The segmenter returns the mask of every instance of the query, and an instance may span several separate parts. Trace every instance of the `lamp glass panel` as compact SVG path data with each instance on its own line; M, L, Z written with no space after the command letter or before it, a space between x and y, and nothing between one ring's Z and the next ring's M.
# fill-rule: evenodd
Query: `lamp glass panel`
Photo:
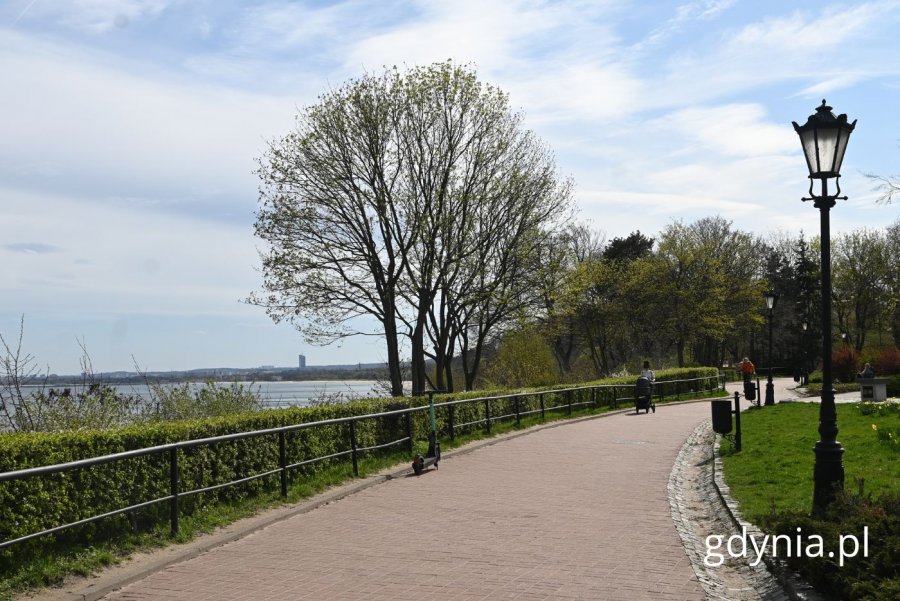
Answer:
M836 152L833 171L836 173L840 173L842 163L847 146L849 136L849 132L842 128L838 130L839 134L836 147Z
M835 166L835 156L840 128L819 128L817 131L820 172L834 173L836 171Z
M799 134L810 174L814 174L820 171L817 160L815 137L815 130L809 129Z

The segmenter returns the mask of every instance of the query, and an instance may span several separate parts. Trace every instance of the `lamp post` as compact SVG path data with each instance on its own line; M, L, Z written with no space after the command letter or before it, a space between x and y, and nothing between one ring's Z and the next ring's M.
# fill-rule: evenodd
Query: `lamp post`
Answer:
M809 364L806 346L807 333L809 328L809 323L805 317L801 323L802 333L802 343L803 353L802 357L803 361L803 367L801 371L801 385L808 385L808 372Z
M772 334L773 312L778 296L773 290L764 292L765 303L768 311L767 315L768 319L769 332L768 343L768 355L767 359L768 365L768 372L765 397L765 405L774 405L774 392L772 362Z
M814 448L815 457L813 511L818 514L833 501L838 491L843 490L844 470L842 459L844 449L837 440L838 429L834 395L831 360L832 350L831 335L832 291L830 245L830 210L836 203L836 199L847 199L840 195L840 170L849 137L856 125L856 120L849 124L846 114L835 116L824 100L803 126L793 122L794 129L799 135L809 172L810 183L809 198L820 211L821 241L821 259L822 339L823 349L822 364L823 378L818 430L820 437ZM828 190L828 181L834 177L837 194L831 195ZM821 193L817 195L813 189L815 179L821 181Z

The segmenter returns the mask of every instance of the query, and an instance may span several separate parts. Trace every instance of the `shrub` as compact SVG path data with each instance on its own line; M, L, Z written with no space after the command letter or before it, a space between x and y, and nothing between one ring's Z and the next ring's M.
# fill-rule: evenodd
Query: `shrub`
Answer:
M887 395L894 397L900 397L900 373L889 377L887 385Z
M13 429L20 432L33 431L50 432L68 430L101 429L116 427L141 420L146 407L144 401L140 396L119 393L108 384L96 382L73 388L52 388L38 391L30 396L21 396L11 419Z
M883 348L874 359L872 364L877 376L900 375L900 350L896 347Z
M797 537L798 527L807 541L812 534L820 535L824 543L824 557L810 557L796 553L787 558L787 563L819 591L826 591L835 598L850 600L887 601L900 598L900 495L885 495L876 500L864 495L845 494L830 506L822 518L818 519L803 513L792 512L768 516L765 521L766 528L790 538ZM841 536L854 535L860 541L864 541L864 528L867 528L868 558L861 553L840 565L838 544Z
M852 346L844 344L832 353L832 370L833 376L837 381L844 382L853 382L856 378L859 368L859 353Z
M543 336L533 328L524 328L509 332L504 336L496 356L485 372L485 378L492 384L504 387L543 386L550 384L557 380L556 363L551 350Z
M150 383L151 397L151 411L155 411L155 418L163 420L177 420L218 417L239 413L263 409L263 404L252 383L246 386L237 382L224 386L208 381L201 386L191 383L169 386L157 383Z

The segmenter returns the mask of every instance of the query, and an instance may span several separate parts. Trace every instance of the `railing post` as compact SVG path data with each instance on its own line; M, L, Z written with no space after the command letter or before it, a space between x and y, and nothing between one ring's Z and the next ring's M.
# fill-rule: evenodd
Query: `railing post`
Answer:
M614 409L618 409L617 388L614 384L612 390L613 397L612 401L612 405Z
M742 448L741 419L740 402L740 396L737 390L734 394L735 432L735 450L740 452Z
M485 407L486 423L486 428L487 432L491 432L491 423L490 408L490 404L489 399L485 399L484 403Z
M281 494L283 497L287 496L287 478L286 445L286 436L283 430L279 432L279 462L281 470L280 476Z
M676 400L680 400L680 380L676 379L675 381L676 399Z
M350 428L351 457L354 477L359 477L356 435L355 420L349 421Z
M170 450L170 492L171 496L170 509L171 534L174 538L178 533L179 527L178 521L179 505L178 501L179 485L178 462L178 448L173 446Z
M519 425L520 423L520 406L519 397L515 395L514 400L515 408L516 424Z
M567 392L566 396L567 400L567 415L571 415L572 413L572 393L573 393L572 389L568 389Z
M448 417L449 435L451 440L455 440L455 405L451 404L447 406L449 414Z
M542 422L545 418L545 406L544 393L540 393L539 396L540 408L541 418Z
M593 409L597 409L597 389L592 387L591 390L591 404Z
M406 410L408 411L404 414L405 418L406 433L408 440L408 449L409 453L412 453L414 449L413 432L412 425L411 410Z

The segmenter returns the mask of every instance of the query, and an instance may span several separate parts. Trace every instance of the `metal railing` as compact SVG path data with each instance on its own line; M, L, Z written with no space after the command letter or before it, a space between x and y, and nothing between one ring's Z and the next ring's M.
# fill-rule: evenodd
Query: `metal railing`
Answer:
M177 442L58 464L0 473L0 483L56 474L152 455L168 455L169 494L0 542L0 549L72 528L163 503L169 503L169 518L172 536L178 534L180 501L184 498L246 483L279 474L281 496L288 495L288 472L317 462L349 456L354 477L359 477L358 461L360 454L406 444L406 449L411 455L414 447L413 415L429 410L425 405L370 414L325 420ZM634 403L634 384L608 384L447 401L433 405L439 416L438 431L454 439L458 434L482 425L487 432L491 431L493 423L514 418L517 425L524 417L540 414L542 421L548 412L563 411L568 415L581 408L618 407L620 403ZM267 436L278 437L278 466L258 473L245 475L230 481L188 490L181 490L179 454L186 449ZM292 463L287 462L287 434L307 429L348 424L348 449ZM366 420L380 419L396 415L405 421L405 436L385 443L362 447L358 446L357 423ZM724 389L724 378L720 375L689 379L656 381L653 396L679 398L683 394ZM464 408L475 414L474 418L457 424L458 415Z

